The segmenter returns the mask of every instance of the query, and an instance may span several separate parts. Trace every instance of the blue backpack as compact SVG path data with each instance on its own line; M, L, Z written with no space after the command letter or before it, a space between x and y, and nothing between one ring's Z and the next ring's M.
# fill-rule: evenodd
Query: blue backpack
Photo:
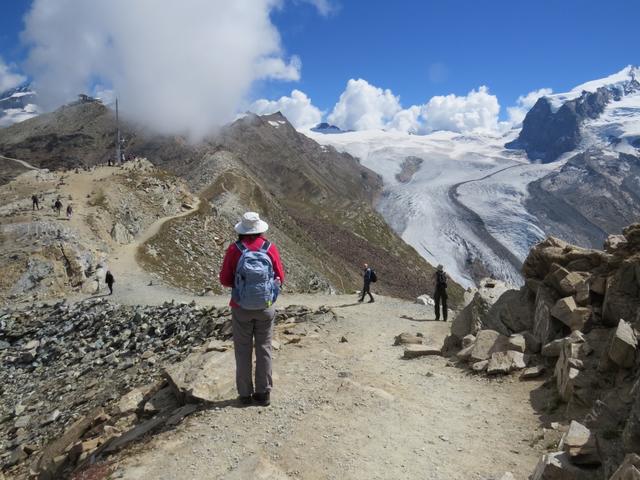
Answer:
M277 288L274 281L274 271L272 262L267 252L271 246L270 242L265 241L258 251L250 251L240 240L235 244L241 252L241 256L237 264L232 295L233 300L241 307L248 310L260 310L271 307L277 296Z

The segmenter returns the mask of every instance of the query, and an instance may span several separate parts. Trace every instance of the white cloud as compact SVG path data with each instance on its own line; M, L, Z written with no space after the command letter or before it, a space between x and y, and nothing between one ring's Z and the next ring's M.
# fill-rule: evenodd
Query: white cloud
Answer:
M465 96L457 96L453 94L442 96L434 96L424 106L421 116L424 122L424 127L427 131L448 130L463 133L473 131L493 131L498 130L498 118L500 107L497 97L491 94L485 85L476 90L472 90Z
M350 79L345 90L341 95L328 118L328 121L344 130L355 130L380 129L385 127L401 109L399 98L393 95L392 90L378 88L361 79Z
M5 91L16 87L20 85L26 81L26 77L20 74L13 71L11 66L6 64L0 56L0 93Z
M432 97L425 105L413 105L407 108L402 108L398 97L393 94L391 90L378 88L361 79L357 80L351 79L328 118L329 122L348 130L387 129L412 133L427 133L438 130L447 130L464 133L474 131L497 131L502 127L498 120L500 106L496 96L490 94L488 88L483 86L473 90L464 96L450 95Z
M528 111L532 108L539 98L553 93L552 88L544 88L527 93L529 94L519 96L516 102L516 106L508 107L507 109L509 121L512 125L517 125L521 124Z
M283 54L279 33L270 20L270 12L281 4L279 0L187 0L179 2L170 0L96 0L35 0L27 16L23 39L29 48L27 72L32 75L40 97L47 108L53 108L75 97L78 93L91 91L95 82L117 92L123 114L164 132L188 133L195 137L206 134L213 128L233 118L238 106L242 104L253 83L259 79L296 80L300 77L300 59L294 56L288 60Z
M321 122L323 114L323 112L312 104L310 98L303 92L295 89L291 92L291 96L283 96L279 99L274 101L270 100L262 99L256 101L248 108L253 112L260 115L273 113L280 111L289 121L296 128L312 127Z
M320 14L324 16L328 16L333 13L338 9L337 4L330 0L298 0L313 5L317 9Z

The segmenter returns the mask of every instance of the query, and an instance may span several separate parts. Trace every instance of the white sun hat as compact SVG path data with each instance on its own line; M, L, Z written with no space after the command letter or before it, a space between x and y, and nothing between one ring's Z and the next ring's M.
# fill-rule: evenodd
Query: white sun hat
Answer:
M265 233L268 229L268 224L259 218L259 214L255 212L246 212L242 217L241 221L235 225L235 231L240 234L247 235Z

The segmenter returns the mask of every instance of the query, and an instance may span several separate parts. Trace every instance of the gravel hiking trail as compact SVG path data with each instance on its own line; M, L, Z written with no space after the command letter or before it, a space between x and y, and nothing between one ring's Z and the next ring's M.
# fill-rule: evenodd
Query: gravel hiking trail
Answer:
M420 332L433 342L441 342L449 330L449 323L431 321L431 308L392 298L378 297L375 304L358 304L353 296L283 295L281 304L331 305L339 316L338 320L320 325L305 325L307 333L298 344L283 344L274 354L274 387L271 407L239 408L227 402L195 413L175 428L159 434L119 456L112 477L131 480L160 479L409 479L467 480L497 478L509 470L519 479L528 478L540 455L532 439L541 428L539 419L530 404L530 393L541 385L541 381L523 382L516 377L486 379L450 365L447 359L439 356L402 360L402 347L392 346L395 335L405 331ZM231 363L228 370L228 384L233 385L234 367ZM230 401L236 397L232 387L228 393Z

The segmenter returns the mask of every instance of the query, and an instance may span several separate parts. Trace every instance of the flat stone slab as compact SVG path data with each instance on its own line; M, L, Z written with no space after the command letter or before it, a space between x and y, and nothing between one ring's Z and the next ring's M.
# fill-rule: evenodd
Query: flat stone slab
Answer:
M437 355L441 355L441 347L433 345L407 345L404 350L404 359L411 359L423 356Z

